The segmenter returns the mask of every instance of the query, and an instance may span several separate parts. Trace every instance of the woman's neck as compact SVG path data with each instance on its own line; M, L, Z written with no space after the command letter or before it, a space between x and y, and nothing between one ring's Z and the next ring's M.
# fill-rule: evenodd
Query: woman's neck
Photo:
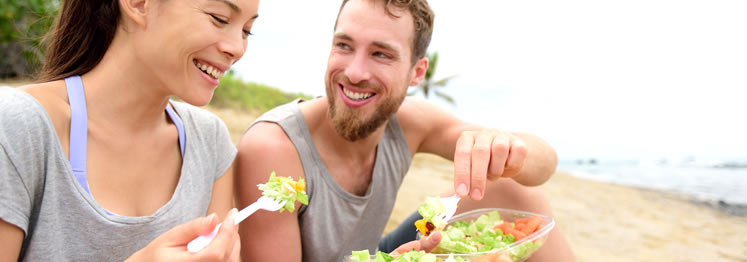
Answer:
M115 38L105 55L97 66L89 72L81 76L86 90L89 119L105 122L110 125L132 130L134 132L146 131L164 123L166 118L164 110L168 102L170 95L162 82L153 75L133 54L129 46L123 44Z

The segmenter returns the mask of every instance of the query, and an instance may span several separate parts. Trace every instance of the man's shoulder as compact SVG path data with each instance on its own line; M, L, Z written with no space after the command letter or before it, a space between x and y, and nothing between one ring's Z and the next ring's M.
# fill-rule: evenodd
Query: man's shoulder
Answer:
M237 146L240 154L251 154L251 157L258 158L281 161L293 157L297 158L296 150L294 145L282 127L276 123L272 122L261 121L252 125L242 136Z
M433 104L421 98L413 97L408 97L403 102L396 114L399 122L405 132L410 132L414 131L416 132L422 128L426 127L434 122L438 117L440 110Z

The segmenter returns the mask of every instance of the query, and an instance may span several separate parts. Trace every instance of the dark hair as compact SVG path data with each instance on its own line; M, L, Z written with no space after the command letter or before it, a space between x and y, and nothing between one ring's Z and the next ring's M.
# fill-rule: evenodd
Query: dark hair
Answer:
M90 71L100 62L114 38L120 16L119 0L63 0L59 12L52 29L45 36L44 43L47 47L46 58L39 79L43 81L50 81L59 80L74 75L81 75Z
M414 35L412 51L411 63L415 64L420 58L424 57L430 42L433 30L434 18L435 15L426 0L377 0L377 2L383 2L385 10L389 15L395 18L399 18L400 17L391 12L390 5L401 9L408 10L413 17L414 23ZM343 0L342 4L338 13L338 17L345 5L350 0ZM337 26L337 20L335 23L335 29Z

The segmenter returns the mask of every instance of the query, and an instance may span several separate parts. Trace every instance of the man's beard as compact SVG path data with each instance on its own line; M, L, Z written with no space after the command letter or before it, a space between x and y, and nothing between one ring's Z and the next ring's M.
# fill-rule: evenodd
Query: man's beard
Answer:
M374 113L369 119L364 120L361 115L362 113L358 110L344 106L338 110L336 106L337 92L335 88L339 89L336 83L341 82L348 86L350 81L336 81L331 85L327 85L327 93L331 119L334 127L338 134L348 141L356 141L367 137L389 120L390 117L395 114L405 98L405 94L388 98L378 97L381 101ZM368 81L355 86L368 90L378 91L378 88L370 88ZM376 92L377 97L380 93ZM345 95L343 92L341 95Z

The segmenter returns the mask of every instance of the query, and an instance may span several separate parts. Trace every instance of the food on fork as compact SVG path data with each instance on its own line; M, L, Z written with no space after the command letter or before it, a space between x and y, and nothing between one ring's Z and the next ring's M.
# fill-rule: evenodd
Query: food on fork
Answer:
M437 230L441 230L447 225L447 221L442 220L441 216L446 210L440 198L436 197L426 197L425 203L421 205L418 209L419 214L423 217L423 219L417 220L414 224L420 233L425 236L429 236L432 232Z
M292 213L295 209L295 202L296 200L308 206L308 197L305 191L305 182L303 178L299 178L298 181L294 181L291 177L275 177L275 171L272 171L267 183L257 185L262 192L262 195L279 202L287 201L280 211L286 210Z

